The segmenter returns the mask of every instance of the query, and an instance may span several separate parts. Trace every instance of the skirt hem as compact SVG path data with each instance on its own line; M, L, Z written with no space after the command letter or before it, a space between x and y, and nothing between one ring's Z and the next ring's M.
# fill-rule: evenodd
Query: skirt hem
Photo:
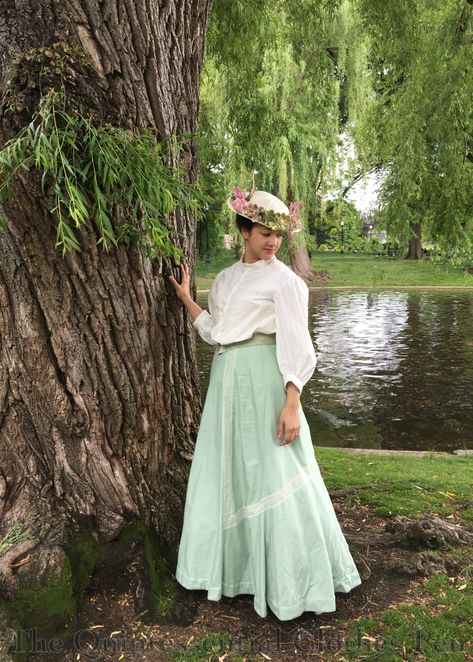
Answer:
M209 587L209 580L188 578L182 571L176 570L176 579L183 587L189 590L207 590L207 600L219 602L222 596L233 598L238 595L254 595L254 608L257 614L263 618L267 617L267 607L257 600L253 584L249 582L242 582L236 585L230 585L222 583L221 587ZM336 611L335 598L327 600L307 600L303 598L295 604L288 606L277 606L270 597L266 595L266 603L278 619L282 621L296 618L307 612L313 612L317 615ZM347 576L335 584L334 592L347 593L362 583L358 574L353 574Z

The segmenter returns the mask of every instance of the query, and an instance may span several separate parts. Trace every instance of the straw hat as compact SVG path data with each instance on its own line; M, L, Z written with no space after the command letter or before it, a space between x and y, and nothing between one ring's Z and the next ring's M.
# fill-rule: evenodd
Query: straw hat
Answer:
M292 202L289 207L277 197L266 191L258 191L254 190L249 193L239 188L235 188L230 198L226 201L228 206L233 212L242 216L256 223L263 225L272 230L299 232L302 227L301 222L298 216L298 210L302 206L302 202Z

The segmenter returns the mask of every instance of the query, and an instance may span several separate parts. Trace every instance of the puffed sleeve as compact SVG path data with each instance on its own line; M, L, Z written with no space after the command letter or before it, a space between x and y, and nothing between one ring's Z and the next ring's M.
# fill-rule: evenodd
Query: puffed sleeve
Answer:
M212 331L215 321L212 315L214 303L219 281L219 274L217 276L212 284L209 294L207 306L208 306L209 311L203 310L193 322L193 325L203 340L209 344L214 345L216 344L212 337Z
M314 372L317 360L308 328L308 287L300 277L296 276L284 280L278 287L275 296L276 344L277 361L286 387L288 382L293 382L300 392L305 384L310 378Z

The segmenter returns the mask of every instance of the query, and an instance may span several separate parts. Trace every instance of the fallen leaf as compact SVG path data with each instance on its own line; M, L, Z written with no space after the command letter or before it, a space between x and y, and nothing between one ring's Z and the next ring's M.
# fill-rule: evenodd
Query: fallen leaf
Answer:
M19 567L27 563L30 557L29 553L25 558L15 563L13 563L12 562L11 567Z

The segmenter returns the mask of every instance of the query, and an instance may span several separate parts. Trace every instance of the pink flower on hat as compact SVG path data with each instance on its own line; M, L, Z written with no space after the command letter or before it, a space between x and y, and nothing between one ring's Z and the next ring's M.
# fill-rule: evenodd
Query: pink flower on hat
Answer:
M233 206L234 210L238 213L242 213L244 209L245 205L245 201L237 198L233 202Z
M247 197L247 192L242 189L238 187L234 189L233 194L233 198L236 199L242 199L246 201Z
M242 189L237 187L234 190L232 194L232 202L234 210L238 213L242 213L244 210L247 203L247 192Z

